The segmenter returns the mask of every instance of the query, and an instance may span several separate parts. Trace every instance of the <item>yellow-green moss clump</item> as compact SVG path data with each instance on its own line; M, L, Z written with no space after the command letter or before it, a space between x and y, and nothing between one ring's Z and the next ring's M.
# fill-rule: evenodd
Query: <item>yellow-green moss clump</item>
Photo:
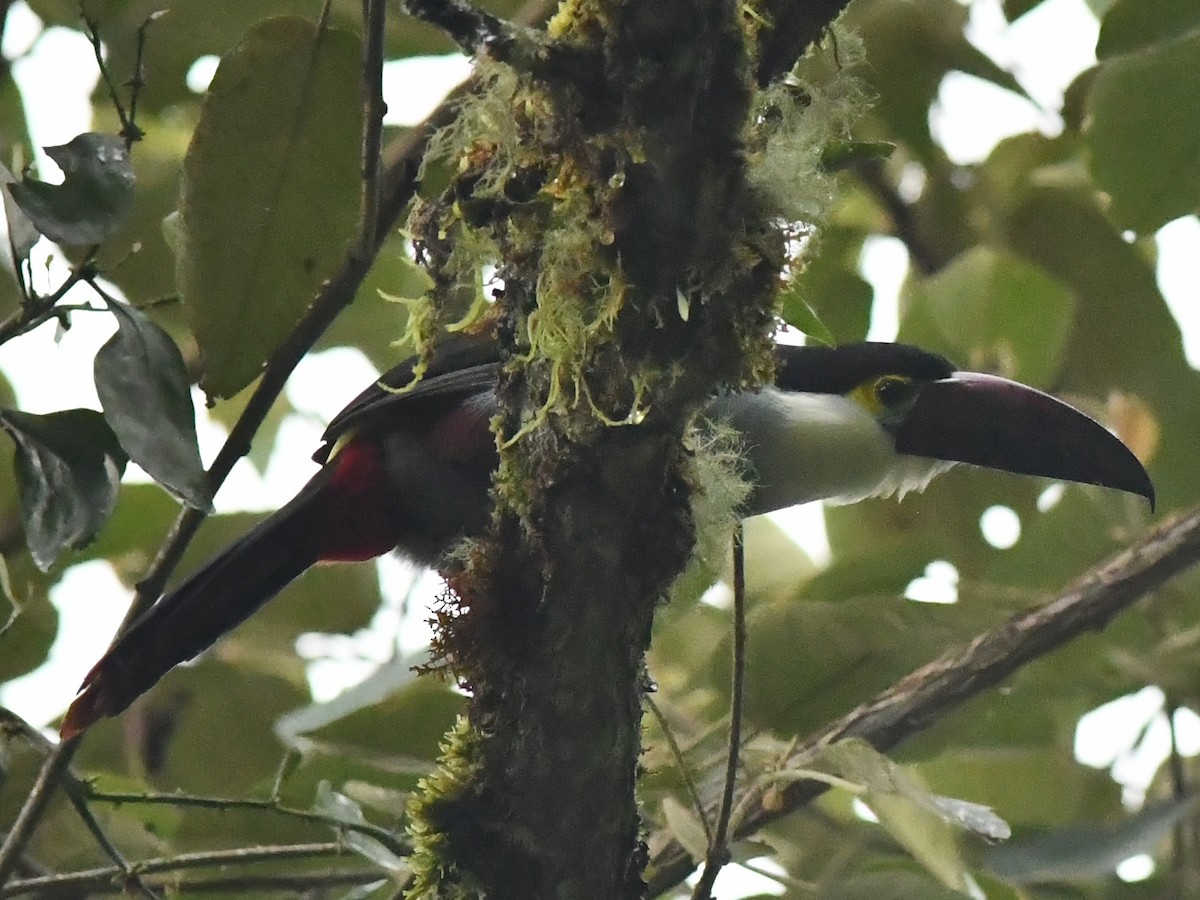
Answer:
M471 900L482 895L474 880L457 866L444 820L446 811L461 799L474 777L476 770L475 749L478 739L473 733L465 716L460 716L440 744L439 765L434 773L419 780L413 799L408 803L406 830L412 842L413 850L410 860L414 880L405 897L415 900Z

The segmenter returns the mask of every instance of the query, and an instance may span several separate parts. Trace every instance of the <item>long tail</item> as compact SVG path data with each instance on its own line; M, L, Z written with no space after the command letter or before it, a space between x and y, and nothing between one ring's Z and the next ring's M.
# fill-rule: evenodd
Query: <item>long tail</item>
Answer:
M121 712L177 664L192 659L266 603L286 585L318 560L320 537L330 524L321 520L325 504L322 489L329 480L325 471L319 474L288 504L266 519L160 599L123 634L88 673L60 728L63 739L76 735L101 718Z

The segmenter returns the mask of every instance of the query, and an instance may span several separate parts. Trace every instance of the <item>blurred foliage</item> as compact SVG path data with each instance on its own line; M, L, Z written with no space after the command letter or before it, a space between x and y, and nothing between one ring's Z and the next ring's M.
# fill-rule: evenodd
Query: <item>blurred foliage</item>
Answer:
M837 202L810 242L814 252L786 295L785 317L808 332L844 343L866 335L875 298L858 265L867 240L887 234L903 240L913 265L902 290L900 337L946 354L966 367L1003 373L1062 395L1114 426L1149 462L1162 516L1200 500L1194 449L1200 441L1200 378L1184 358L1179 331L1155 283L1153 231L1200 206L1200 20L1194 0L1092 0L1100 21L1099 62L1069 89L1063 134L1012 136L977 165L954 164L929 129L929 110L947 73L965 72L1020 95L1020 82L965 39L966 8L954 0L855 0L845 20L866 45L860 77L877 100L851 138L895 145L890 157L850 159ZM1114 780L1074 760L1075 723L1086 711L1155 683L1183 710L1200 708L1200 578L1189 573L1109 626L1037 662L902 746L889 762L837 772L876 791L886 771L922 816L891 808L882 825L864 822L843 789L772 825L755 844L733 849L738 859L769 855L788 872L785 897L931 899L963 897L968 875L991 900L1126 899L1196 891L1196 856L1190 844L1172 866L1170 834L1195 834L1194 803L1177 800L1166 765L1152 777L1143 809L1128 809ZM296 159L315 148L219 139L223 126L241 133L258 108L190 92L184 78L198 57L229 54L231 74L271 91L292 80L320 4L314 0L181 0L148 28L132 207L95 257L98 271L178 342L194 381L219 351L235 361L209 387L223 397L210 414L229 426L246 403L243 390L339 257L357 204L353 90L359 2L333 2L337 86L318 122L321 158ZM830 560L809 560L771 522L751 522L747 769L767 774L792 741L845 713L896 679L1050 594L1145 530L1152 516L1138 500L1076 485L1055 496L1045 484L992 472L956 470L918 496L827 510ZM463 705L460 693L436 677L411 678L407 658L384 664L358 693L315 705L294 641L308 631L348 635L368 625L382 601L374 567L348 566L311 571L196 664L175 671L124 716L90 732L75 765L103 790L169 791L279 799L293 808L314 807L327 782L376 825L402 833L402 800L436 759L438 741ZM708 565L694 564L660 614L649 662L659 705L705 797L716 791L728 704L728 615ZM179 508L158 486L126 484L99 538L44 575L24 547L16 484L0 478L0 548L4 555L17 618L0 636L0 682L42 665L60 626L48 592L72 565L106 559L127 586L144 574ZM132 803L101 809L101 824L131 859L191 850L334 838L332 829L261 810L180 808ZM418 297L425 286L399 234L389 240L358 297L318 346L358 346L379 369L404 354L405 308L378 296ZM700 833L681 772L657 721L648 717L643 795L649 824ZM118 83L132 73L139 26L162 4L148 0L88 0ZM52 871L105 863L66 802L57 800L30 853ZM988 805L1015 834L1005 853L925 821L935 795ZM0 733L0 833L11 823L37 772L37 750ZM244 205L271 164L302 167L303 179L281 182L289 212L277 220L246 221ZM452 49L432 28L391 15L385 50L390 60ZM179 569L185 573L258 520L255 514L212 516ZM7 69L0 78L0 140L30 156L20 96ZM903 594L937 560L954 565L956 604L918 604ZM214 241L202 267L177 282L172 230L181 226ZM1016 512L1021 538L1006 550L985 541L979 519L995 505ZM1156 856L1158 872L1137 886L1116 879L1112 863L1135 850ZM47 26L81 29L77 0L28 0ZM162 224L178 206L187 153L189 188L214 205L183 226ZM253 458L262 466L291 407L283 400L259 435ZM10 272L0 269L0 317L17 309L19 289ZM118 128L103 85L94 94L96 132ZM1131 727L1123 746L1149 754L1151 731ZM1004 0L1010 21L1033 13L1040 0ZM252 321L216 311L219 300L254 308ZM279 785L275 774L289 750L302 756ZM312 865L344 867L361 861L349 854ZM485 5L510 16L521 4L504 0ZM222 127L209 104L232 103ZM0 435L5 471L14 446ZM269 67L261 57L289 46ZM0 405L16 403L4 382Z

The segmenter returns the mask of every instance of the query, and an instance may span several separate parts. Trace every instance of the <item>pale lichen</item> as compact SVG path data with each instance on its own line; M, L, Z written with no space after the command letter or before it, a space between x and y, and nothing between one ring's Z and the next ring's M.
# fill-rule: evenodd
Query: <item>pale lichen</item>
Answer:
M787 223L818 224L833 201L836 178L821 165L829 144L850 138L850 127L870 105L864 82L852 70L864 57L861 39L835 25L824 46L811 52L792 73L759 93L748 140L750 148L748 182L765 201L765 212Z
M687 447L691 452L688 476L693 487L691 505L696 534L695 556L717 569L728 552L734 528L741 516L751 491L742 436L726 423L703 420L692 429L687 438Z

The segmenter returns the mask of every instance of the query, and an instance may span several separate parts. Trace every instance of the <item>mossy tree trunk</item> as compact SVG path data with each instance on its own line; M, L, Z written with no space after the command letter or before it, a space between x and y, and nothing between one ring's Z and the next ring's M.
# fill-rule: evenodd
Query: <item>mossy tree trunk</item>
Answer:
M441 619L440 648L472 694L468 720L447 745L442 772L431 780L415 811L417 896L636 898L645 894L636 789L647 650L655 608L692 551L691 471L684 437L702 403L720 387L750 383L768 373L775 296L785 259L785 230L747 183L745 141L757 86L774 78L840 9L841 3L813 4L812 19L782 35L768 27L773 10L720 0L662 0L652 3L581 0L564 6L517 64L483 63L475 93L438 144L452 174L446 191L417 210L412 226L444 317L484 259L498 259L503 285L494 311L508 363L502 380L497 518L487 538L471 546Z

